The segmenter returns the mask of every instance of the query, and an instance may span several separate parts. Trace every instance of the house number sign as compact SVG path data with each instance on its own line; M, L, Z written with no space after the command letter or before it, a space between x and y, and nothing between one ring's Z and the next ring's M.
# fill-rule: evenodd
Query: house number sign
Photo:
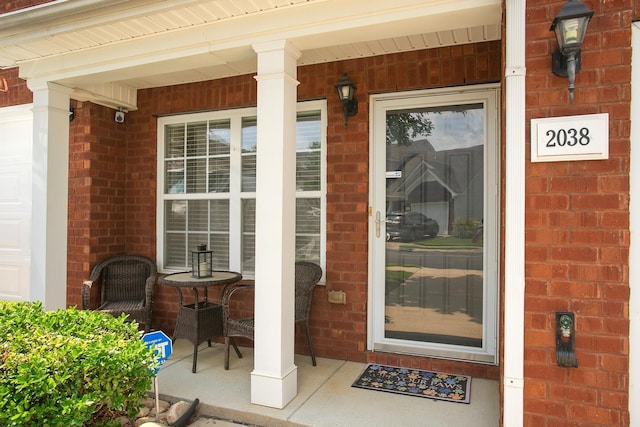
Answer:
M531 119L531 162L571 161L608 159L609 149L609 136L608 113L603 114L583 115L535 119Z

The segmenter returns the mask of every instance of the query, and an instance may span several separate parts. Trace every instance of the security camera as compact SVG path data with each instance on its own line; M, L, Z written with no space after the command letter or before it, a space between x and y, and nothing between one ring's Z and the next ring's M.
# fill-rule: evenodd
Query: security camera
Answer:
M114 117L115 122L120 123L124 123L125 119L125 115L124 111L116 111L115 114L115 119Z

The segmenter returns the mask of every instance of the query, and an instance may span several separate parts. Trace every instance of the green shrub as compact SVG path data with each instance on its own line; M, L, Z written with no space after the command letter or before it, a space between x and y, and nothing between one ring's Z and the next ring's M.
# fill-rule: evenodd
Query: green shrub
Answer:
M70 309L45 312L41 303L13 302L0 301L0 426L78 426L111 425L119 415L135 416L139 409L139 403L151 385L153 375L150 371L156 367L156 356L139 337L136 323L125 322L124 316L116 318L100 312Z
M472 237L477 230L479 225L480 225L480 221L474 219L469 217L456 217L452 225L452 236L457 238L464 239L468 239Z

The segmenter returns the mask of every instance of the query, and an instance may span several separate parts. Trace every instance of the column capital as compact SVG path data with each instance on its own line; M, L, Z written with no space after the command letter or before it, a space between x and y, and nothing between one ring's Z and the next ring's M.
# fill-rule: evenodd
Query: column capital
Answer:
M33 92L48 90L67 94L68 95L72 94L74 90L65 86L49 81L37 80L32 79L28 79L27 84L28 88Z
M286 40L275 40L277 41L272 41L254 44L252 46L253 50L258 54L259 54L277 51L284 51L297 60L301 57L301 53L290 41Z

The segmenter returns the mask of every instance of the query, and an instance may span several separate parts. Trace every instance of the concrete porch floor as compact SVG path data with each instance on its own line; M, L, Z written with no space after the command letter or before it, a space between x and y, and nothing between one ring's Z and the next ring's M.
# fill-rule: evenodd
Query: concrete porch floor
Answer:
M260 426L343 426L347 427L368 426L416 426L495 427L499 425L499 389L497 381L472 378L470 404L455 403L354 388L350 386L365 368L366 364L339 360L318 358L316 367L312 366L310 356L296 355L295 362L298 368L298 395L282 410L250 404L250 374L253 368L253 349L241 347L243 358L239 360L231 349L229 371L224 370L224 345L213 343L210 349L205 342L199 346L197 370L195 374L191 372L193 346L186 340L177 340L174 344L172 354L158 373L158 385L160 398L172 401L183 399L190 401L200 399L199 414L232 421Z

